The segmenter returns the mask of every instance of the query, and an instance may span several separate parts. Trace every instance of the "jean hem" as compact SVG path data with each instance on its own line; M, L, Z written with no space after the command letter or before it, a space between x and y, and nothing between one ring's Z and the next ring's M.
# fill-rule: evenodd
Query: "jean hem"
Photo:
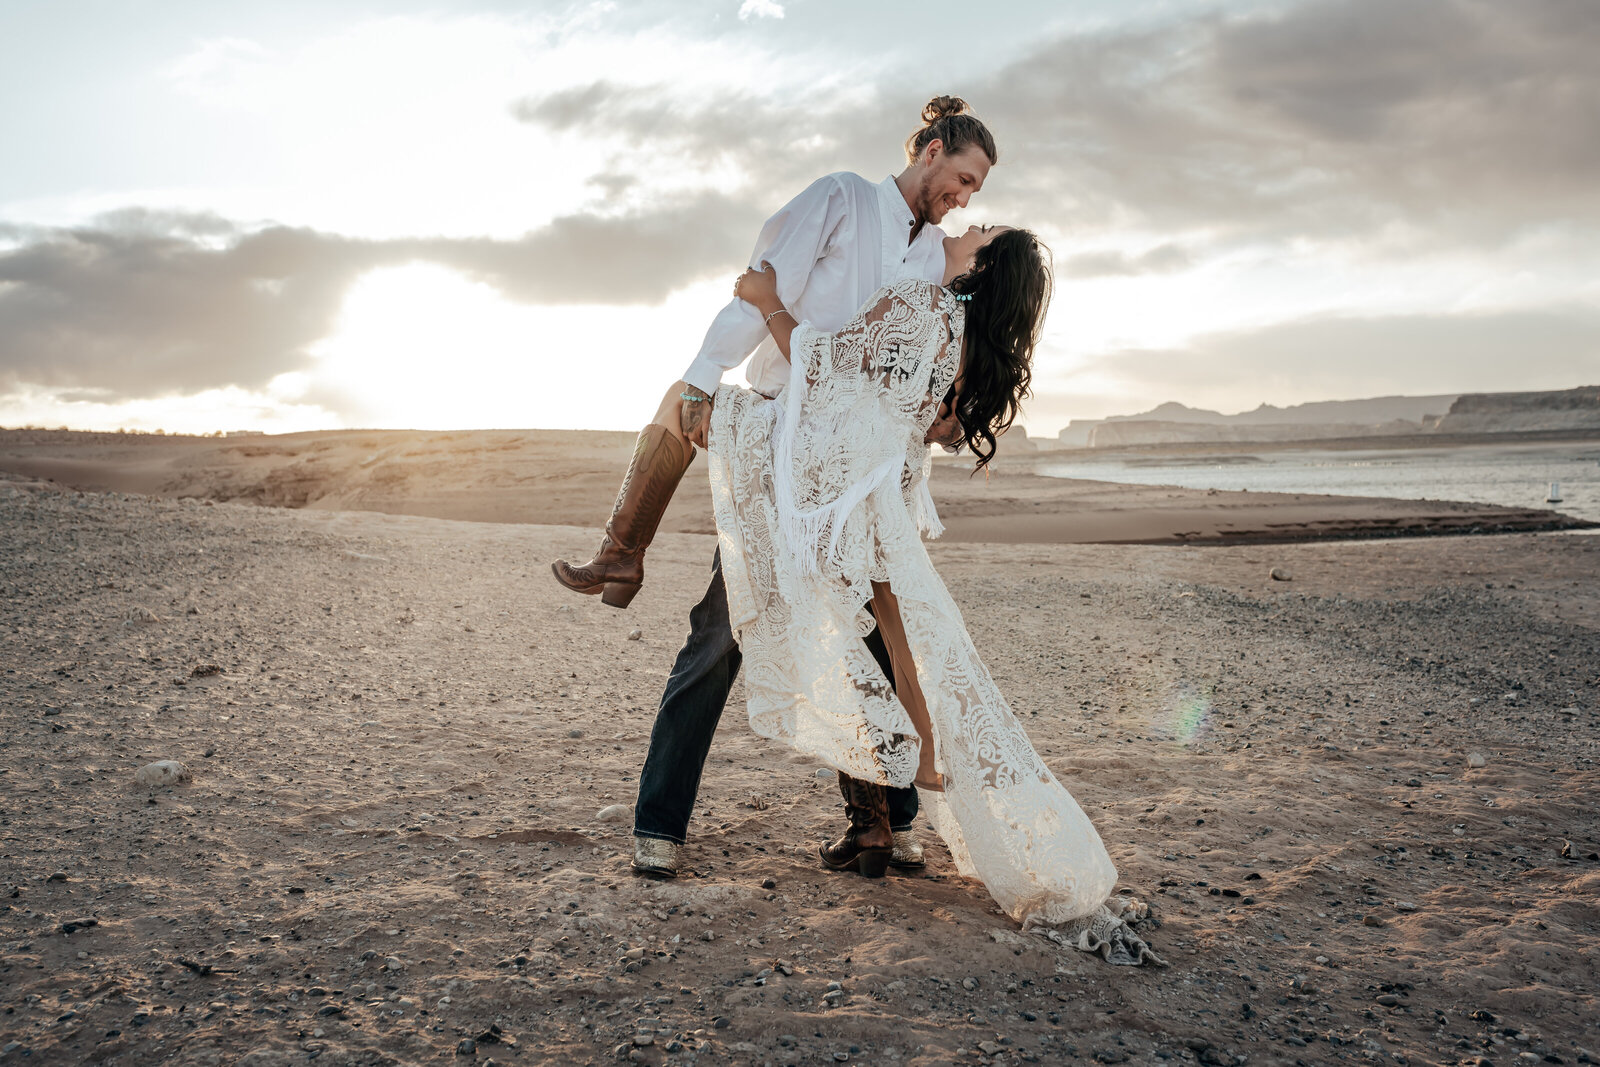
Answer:
M646 830L636 826L633 831L633 836L638 837L669 841L676 844L682 845L686 844L686 836L675 835L668 833Z

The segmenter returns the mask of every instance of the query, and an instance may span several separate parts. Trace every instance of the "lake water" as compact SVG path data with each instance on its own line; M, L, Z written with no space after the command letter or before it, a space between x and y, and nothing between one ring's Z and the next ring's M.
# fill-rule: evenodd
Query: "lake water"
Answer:
M1046 452L1039 457L1036 472L1047 476L1198 488L1462 501L1554 510L1593 521L1600 521L1600 442L1569 444L1474 445L1445 448L1415 448L1384 450L1274 450L1265 446L1257 452L1181 455L1108 454L1105 458L1052 461ZM1563 503L1546 504L1550 483L1559 481Z

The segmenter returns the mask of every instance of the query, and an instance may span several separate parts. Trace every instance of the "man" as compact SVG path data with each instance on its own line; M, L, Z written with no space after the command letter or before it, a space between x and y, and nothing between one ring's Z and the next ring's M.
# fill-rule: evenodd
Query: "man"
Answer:
M797 316L828 332L842 327L879 287L910 276L940 282L945 274L944 235L937 225L951 208L965 207L998 157L992 135L958 98L937 97L923 110L924 124L906 143L908 165L900 174L875 185L850 172L820 178L766 222L751 257L751 266L769 263L776 271L780 295ZM677 483L694 455L686 441L706 448L712 399L722 374L755 353L747 375L754 389L770 396L782 390L790 372L758 312L736 298L717 315L685 377L670 388L651 426L642 433L599 554L586 566L552 565L558 581L579 592L603 592L608 604L625 607L643 580L642 558ZM690 614L691 630L665 687L640 780L634 827L636 870L669 878L677 873L705 758L742 658L731 629L719 558L714 559L709 589ZM922 867L922 850L910 827L918 809L914 788L887 790L896 867ZM866 815L849 799L865 785L840 776L851 828L840 841L823 849L824 862L838 870L851 864ZM960 424L944 409L929 438L946 442L960 439ZM881 638L875 631L866 641L888 677L894 674Z

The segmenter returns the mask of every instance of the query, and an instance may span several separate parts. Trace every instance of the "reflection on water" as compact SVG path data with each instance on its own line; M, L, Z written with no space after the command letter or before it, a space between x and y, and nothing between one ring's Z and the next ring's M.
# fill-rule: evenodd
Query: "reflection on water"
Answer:
M1252 453L1189 454L1180 456L1124 453L1052 461L1047 453L1040 457L1037 472L1047 476L1198 488L1462 501L1549 509L1600 522L1600 443L1577 444L1491 445L1363 451L1285 451L1265 449ZM1561 504L1545 503L1551 482L1560 482Z

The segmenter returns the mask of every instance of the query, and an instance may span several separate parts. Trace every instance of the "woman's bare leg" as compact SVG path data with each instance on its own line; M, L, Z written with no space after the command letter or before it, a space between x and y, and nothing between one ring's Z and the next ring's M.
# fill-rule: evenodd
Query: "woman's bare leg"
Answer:
M874 581L873 586L873 611L893 665L895 694L906 709L921 740L915 785L920 789L942 792L944 788L943 778L935 770L935 737L925 699L919 683L914 660L909 648L897 599L887 584Z
M680 437L683 436L681 425L682 394L686 391L686 383L680 381L673 384L664 395L656 413L651 420L652 424L662 426Z

